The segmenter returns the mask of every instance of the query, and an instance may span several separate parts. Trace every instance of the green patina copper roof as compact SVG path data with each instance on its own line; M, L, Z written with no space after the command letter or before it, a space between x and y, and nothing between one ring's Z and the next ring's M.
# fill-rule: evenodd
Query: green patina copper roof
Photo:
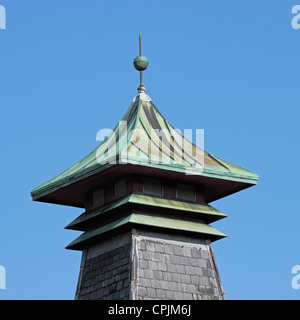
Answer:
M119 123L108 137L95 149L80 161L65 171L32 190L32 196L34 200L38 200L39 198L59 189L90 176L116 164L125 163L155 168L177 172L214 178L235 181L252 185L257 183L258 176L254 173L217 157L197 147L176 130L162 115L155 106L149 96L142 92L135 97L127 111Z
M85 248L87 242L91 241L107 232L111 231L119 227L123 226L127 224L133 224L153 227L158 228L172 229L173 230L184 231L197 233L204 237L211 239L212 241L220 239L227 236L213 227L204 223L193 221L189 221L178 219L173 218L173 219L168 218L142 214L134 214L134 213L127 216L90 231L85 232L69 244L66 248L69 249L81 250Z
M227 216L218 210L207 204L203 203L193 203L185 201L179 200L175 200L141 194L134 193L107 205L105 205L96 210L89 212L85 212L69 224L66 228L69 229L84 230L85 222L89 220L94 218L99 217L104 213L127 204L140 204L148 206L187 212L193 213L200 214L206 217L210 222L218 220Z
M194 144L171 125L161 114L145 91L143 83L143 72L148 66L148 60L142 53L140 32L139 37L140 52L134 61L134 66L140 73L140 85L138 89L139 94L134 98L127 111L119 123L98 147L73 166L37 187L31 191L33 200L90 208L90 196L94 190L102 186L110 186L114 182L129 175L132 177L149 176L178 183L183 182L195 185L201 192L202 199L207 203L241 190L257 183L258 176L254 173L217 157L207 152ZM140 227L153 230L162 229L185 233L214 241L227 236L207 223L226 217L226 215L207 204L165 198L143 194L132 193L110 203L106 203L101 207L88 210L73 221L65 228L86 231L67 246L68 249L83 250L96 243L103 237L111 236L130 227ZM101 135L101 130L97 136Z

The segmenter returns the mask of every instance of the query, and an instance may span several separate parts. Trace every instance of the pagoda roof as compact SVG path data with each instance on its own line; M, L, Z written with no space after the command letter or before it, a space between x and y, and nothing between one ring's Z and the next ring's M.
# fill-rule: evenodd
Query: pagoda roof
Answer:
M99 184L99 180L103 182L108 181L113 175L142 174L202 184L207 186L207 203L256 184L258 177L255 173L210 154L194 144L185 137L166 120L155 106L150 97L141 91L133 100L124 116L119 123L99 146L73 166L32 190L32 200L84 207L84 193L90 188Z
M137 193L133 193L126 196L111 203L102 206L97 209L85 212L78 217L64 228L68 229L79 230L85 231L86 227L86 223L101 218L105 213L110 212L116 208L120 208L124 211L124 206L128 204L148 206L153 208L157 207L163 209L165 213L172 209L173 216L176 211L184 213L188 218L189 213L201 218L207 222L213 222L228 216L211 206L205 203L195 203L174 199L168 199L151 195L141 194Z
M158 228L169 229L177 231L200 234L202 238L214 241L226 237L224 233L207 224L196 221L189 221L181 219L163 217L159 216L142 214L133 213L111 222L89 231L84 232L67 246L66 249L81 250L89 248L93 243L97 243L97 241L106 234L111 232L115 229L120 229L118 228L137 225L141 225L145 227L153 227L157 230Z

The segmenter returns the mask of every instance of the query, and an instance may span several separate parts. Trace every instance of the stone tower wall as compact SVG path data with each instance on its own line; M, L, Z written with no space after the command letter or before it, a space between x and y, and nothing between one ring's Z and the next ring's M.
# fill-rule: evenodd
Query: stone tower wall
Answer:
M189 300L224 299L222 288L214 258L212 253L210 241L181 235L174 235L158 232L153 232L133 229L128 232L98 244L83 252L82 261L77 290L76 299L127 300Z

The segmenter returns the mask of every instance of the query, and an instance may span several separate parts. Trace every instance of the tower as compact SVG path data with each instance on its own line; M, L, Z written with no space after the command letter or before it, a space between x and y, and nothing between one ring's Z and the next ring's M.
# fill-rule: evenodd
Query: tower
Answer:
M212 155L195 145L175 129L158 110L148 95L143 84L143 72L148 66L148 59L142 55L140 34L140 55L134 59L134 66L140 73L140 84L138 92L122 119L103 142L87 156L65 171L32 190L32 200L84 208L84 212L65 228L84 232L66 247L70 249L82 251L82 256L75 299L176 299L200 300L205 299L224 299L222 287L212 247L212 242L227 236L209 224L227 216L213 207L208 203L255 185L258 178L256 174Z

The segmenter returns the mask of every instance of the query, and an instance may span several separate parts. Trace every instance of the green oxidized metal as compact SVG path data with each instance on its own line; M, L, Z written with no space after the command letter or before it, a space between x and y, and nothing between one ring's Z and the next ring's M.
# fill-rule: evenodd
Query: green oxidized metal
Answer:
M148 170L163 170L170 173L173 177L177 174L184 174L185 178L192 181L204 179L209 185L206 191L207 203L216 200L257 183L258 177L255 173L240 167L200 149L178 132L174 128L159 111L148 96L138 94L121 120L121 123L127 122L127 134L118 124L113 131L115 133L105 139L102 143L84 158L68 169L32 190L33 200L44 201L50 201L54 203L62 203L60 196L61 192L53 193L63 188L72 190L73 186L77 190L76 183L84 184L85 179L116 165L107 162L106 150L110 147L112 151L110 156L114 157L117 153L120 159L125 158L128 164L140 164L134 167L141 167ZM84 197L72 196L71 202L68 198L66 204L84 207ZM170 143L162 143L157 133L162 131ZM198 157L203 151L203 165ZM114 141L118 144L113 149ZM185 175L187 168L190 175ZM152 146L149 154L149 145ZM218 183L214 187L214 181ZM135 134L128 135L131 132Z
M140 55L141 56L137 56L134 60L133 64L136 70L137 69L138 71L142 71L146 70L149 64L149 63L148 59L144 56Z
M126 204L134 204L136 205L141 204L145 206L158 207L173 210L173 212L178 211L184 212L187 217L189 212L195 213L207 221L212 222L226 217L226 215L209 205L204 203L190 203L186 201L170 199L166 199L158 197L141 194L133 193L112 203L110 203L94 211L90 212L85 212L69 224L66 229L80 230L84 231L86 222L92 219L100 218L103 214L112 210L118 207L124 206Z
M192 232L200 234L204 239L208 238L214 241L226 237L226 235L213 227L204 223L201 223L193 221L187 221L180 219L175 218L171 219L164 217L152 215L132 213L126 216L92 230L86 232L81 235L69 244L66 248L76 250L83 250L87 248L86 244L94 238L94 239L105 233L122 226L126 224L137 225L150 226L154 226L157 228L161 228Z

